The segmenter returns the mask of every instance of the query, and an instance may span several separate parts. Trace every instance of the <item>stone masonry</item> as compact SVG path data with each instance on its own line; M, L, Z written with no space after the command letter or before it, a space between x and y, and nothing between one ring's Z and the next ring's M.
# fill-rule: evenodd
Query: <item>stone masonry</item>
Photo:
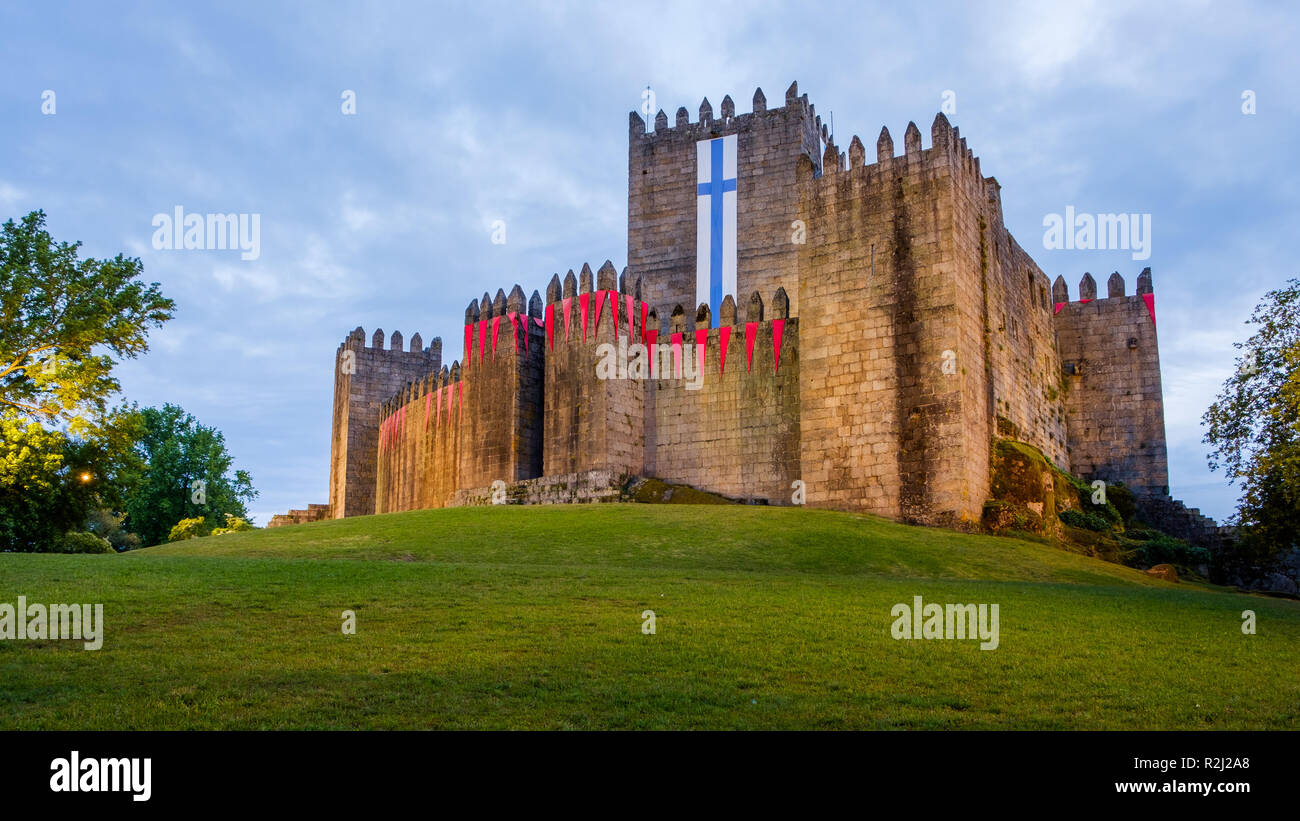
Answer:
M646 475L743 500L865 511L901 520L973 528L989 495L991 446L1002 436L1033 444L1060 467L1087 478L1126 482L1141 499L1167 500L1168 484L1161 386L1150 271L1143 271L1131 296L1117 272L1100 300L1090 274L1083 277L1079 302L1070 302L1063 278L1051 280L1004 227L1000 188L943 113L933 119L928 140L909 122L899 152L888 129L881 128L872 157L856 135L843 151L794 83L771 109L760 89L744 114L725 96L716 114L706 99L694 123L682 107L671 124L661 110L650 128L635 112L629 116L628 266L620 273L611 262L556 275L527 301L520 285L475 299L466 310L463 357L444 367L440 339L424 350L417 334L407 351L396 332L386 350L379 330L367 348L361 328L350 334L337 353L329 506L312 518L491 502L495 487L513 504L614 500L629 478ZM696 305L697 142L734 134L737 139L737 288L714 318L708 305Z

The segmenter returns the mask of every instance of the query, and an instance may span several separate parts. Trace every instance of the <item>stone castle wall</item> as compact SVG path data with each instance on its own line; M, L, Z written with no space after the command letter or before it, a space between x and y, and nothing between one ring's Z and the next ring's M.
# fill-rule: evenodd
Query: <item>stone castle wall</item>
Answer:
M441 365L441 340L436 337L426 350L418 333L412 337L409 350L404 350L401 332L393 332L388 349L384 348L384 332L378 329L373 333L371 346L366 347L363 328L357 327L336 351L335 366L334 406L332 418L329 508L334 518L375 513L376 457L382 404L407 383L437 370Z
M1074 473L1084 478L1126 483L1138 496L1155 497L1168 495L1168 474L1162 390L1150 269L1139 274L1136 295L1125 295L1125 282L1118 272L1109 277L1107 298L1098 298L1092 275L1085 274L1080 290L1080 301L1070 302L1064 280L1059 278L1053 289L1059 306L1055 325L1068 388L1065 400L1069 427L1070 463Z
M638 115L630 116L628 267L620 277L611 263L552 278L545 293L525 302L521 288L472 302L466 312L464 356L443 368L440 340L427 351L401 351L400 334L385 352L381 332L367 349L359 328L343 346L356 360L355 373L337 368L329 511L335 516L482 502L496 481L505 482L513 502L615 499L626 476L652 476L741 499L788 505L796 479L803 481L806 503L946 526L974 527L989 492L989 453L998 436L1029 442L1066 470L1130 484L1140 494L1162 494L1168 484L1156 338L1143 298L1112 294L1108 299L1071 304L1004 227L999 187L942 114L933 120L927 149L915 124L908 124L900 154L883 128L872 164L857 136L843 152L793 84L782 107L769 109L760 90L749 114L737 115L728 96L717 118L706 101L695 124L681 108L672 128L661 111L650 134ZM730 134L738 138L738 290L743 305L728 295L717 318L695 302L696 141ZM653 378L598 373L603 355L631 364L626 352L649 342L662 346L666 359L648 357ZM703 350L702 382L690 379Z

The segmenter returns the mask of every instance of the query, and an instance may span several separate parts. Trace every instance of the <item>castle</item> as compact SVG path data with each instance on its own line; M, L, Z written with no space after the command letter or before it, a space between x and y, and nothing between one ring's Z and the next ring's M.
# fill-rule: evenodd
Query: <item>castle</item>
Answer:
M1118 272L1109 277L1104 298L1086 273L1073 302L1061 276L1052 281L1004 227L999 185L942 113L934 118L927 148L915 123L908 123L900 154L887 128L880 131L873 163L856 135L844 152L794 83L776 108L756 90L751 113L737 114L729 96L715 114L706 98L694 123L681 107L672 126L661 110L650 129L638 113L629 116L628 267L571 270L528 298L519 285L470 301L465 313L461 357L446 366L440 338L425 347L421 338L353 330L336 351L329 503L275 518L271 525L449 505L597 501L618 498L628 477L652 477L751 502L862 511L911 522L957 527L976 525L990 490L990 457L999 436L1030 443L1063 469L1085 478L1125 483L1139 499L1167 500L1168 486L1162 391L1150 268L1138 275L1133 295Z

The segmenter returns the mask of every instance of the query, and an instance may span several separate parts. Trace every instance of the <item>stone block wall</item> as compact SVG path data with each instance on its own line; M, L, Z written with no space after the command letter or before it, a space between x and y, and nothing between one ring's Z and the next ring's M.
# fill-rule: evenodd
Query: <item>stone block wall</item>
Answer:
M332 420L329 501L330 513L334 518L375 513L376 464L381 406L406 384L436 371L441 367L442 339L435 338L426 350L418 333L413 336L408 350L404 350L402 334L394 331L386 350L383 330L375 330L370 347L366 347L364 330L358 326L336 351L334 374L334 404Z
M628 268L642 283L642 297L656 309L660 317L667 317L676 304L693 313L696 300L697 176L696 145L698 141L737 134L737 294L771 293L784 286L791 300L791 316L799 316L795 259L798 251L791 238L798 208L796 161L801 155L820 166L822 125L814 107L793 83L786 93L783 105L769 109L761 89L755 92L751 113L736 114L730 97L724 98L717 114L707 100L701 105L697 122L690 122L685 107L678 110L674 124L660 111L649 134L644 121L635 112L629 117Z
M571 270L562 284L556 276L548 286L545 324L549 327L545 363L545 408L542 475L551 476L605 469L635 476L642 471L645 460L645 407L646 381L626 378L598 378L597 367L603 355L628 346L627 296L632 296L633 322L630 335L638 344L650 316L648 307L631 293L625 276L621 285L612 264L607 261L594 277L588 265L576 279Z
M1065 399L1069 438L1069 458L1072 471L1083 478L1125 483L1138 496L1155 497L1168 495L1168 473L1162 390L1150 268L1139 274L1136 295L1125 295L1125 283L1117 272L1109 278L1106 298L1096 298L1096 282L1087 273L1081 283L1081 301L1070 302L1063 278L1054 285L1059 309L1054 322L1068 390Z
M680 313L669 322L666 347L655 366L655 379L650 383L653 436L649 440L654 457L652 475L669 482L685 484L729 497L775 504L791 504L793 481L800 478L800 378L799 321L788 316L788 299L781 289L772 300L771 317L765 318L762 298L754 292L739 317L730 296L723 304L719 327L712 327L706 304L699 307L693 329L687 328ZM746 357L752 339L752 358Z

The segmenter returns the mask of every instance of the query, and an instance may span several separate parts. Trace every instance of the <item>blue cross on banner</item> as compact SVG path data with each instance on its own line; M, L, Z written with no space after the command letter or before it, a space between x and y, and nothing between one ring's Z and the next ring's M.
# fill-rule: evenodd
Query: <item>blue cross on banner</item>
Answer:
M735 295L736 288L737 186L737 136L730 135L697 142L697 259L696 304L707 303L710 307L713 325L719 325L721 302L727 294Z

